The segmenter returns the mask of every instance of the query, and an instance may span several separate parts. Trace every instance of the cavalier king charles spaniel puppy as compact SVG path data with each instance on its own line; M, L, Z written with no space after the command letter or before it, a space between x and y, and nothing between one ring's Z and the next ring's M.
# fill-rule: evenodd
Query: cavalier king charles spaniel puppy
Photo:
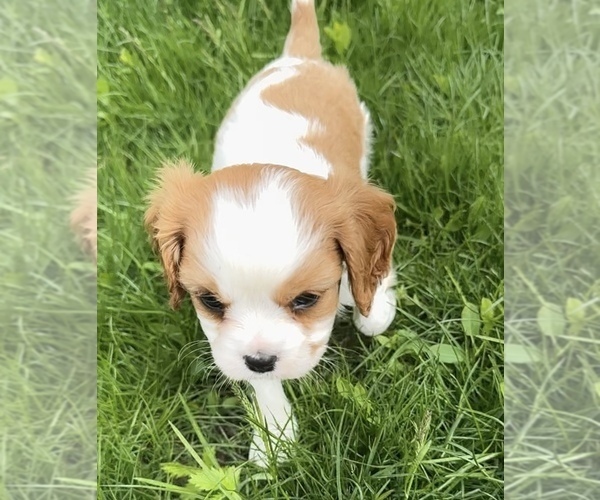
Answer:
M268 446L260 433L256 432L250 449L250 460L265 465L268 450L295 438L295 423L281 381L302 377L315 367L326 350L336 315L345 306L353 307L356 327L366 336L383 333L394 319L396 308L392 254L396 236L393 197L367 181L371 136L370 118L346 69L322 60L318 24L313 0L292 0L291 24L282 55L255 75L233 103L217 133L211 173L205 176L183 160L166 164L159 174L158 184L150 196L145 221L162 261L173 309L188 293L219 369L231 380L246 380L252 387L264 426L270 435Z

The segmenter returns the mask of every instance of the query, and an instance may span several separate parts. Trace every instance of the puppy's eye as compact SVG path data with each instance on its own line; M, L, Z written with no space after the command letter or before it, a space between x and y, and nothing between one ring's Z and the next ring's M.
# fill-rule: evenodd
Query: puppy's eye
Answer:
M209 293L205 293L198 296L199 300L202 304L207 309L212 312L219 313L223 313L225 309L225 305L213 294Z
M296 311L300 311L308 309L314 306L318 301L320 297L315 294L306 292L308 293L302 293L292 300L291 305L292 310Z

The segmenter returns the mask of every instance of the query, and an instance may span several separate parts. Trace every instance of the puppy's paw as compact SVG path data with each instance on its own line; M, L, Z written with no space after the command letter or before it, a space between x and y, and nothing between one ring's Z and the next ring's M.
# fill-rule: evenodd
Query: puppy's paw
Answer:
M393 321L396 313L396 296L394 288L381 288L377 290L373 300L371 311L368 317L362 316L356 307L353 318L355 325L360 332L367 336L376 336L386 331Z

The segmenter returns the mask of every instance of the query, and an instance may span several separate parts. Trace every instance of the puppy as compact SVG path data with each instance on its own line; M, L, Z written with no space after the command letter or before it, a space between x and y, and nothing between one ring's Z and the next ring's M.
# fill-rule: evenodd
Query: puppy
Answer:
M300 378L316 366L325 351L337 312L344 306L353 306L356 327L367 336L385 332L395 316L394 274L391 257L396 237L393 197L367 182L371 134L370 118L346 69L322 60L318 24L313 0L292 0L291 24L282 55L255 75L230 108L218 132L211 173L204 177L183 160L167 164L160 173L157 188L151 193L145 223L161 256L173 308L189 294L217 365L228 378L250 382L266 428L284 441L294 439L295 427L280 380ZM254 436L249 459L264 465L267 444L258 434ZM274 437L271 446L282 443Z

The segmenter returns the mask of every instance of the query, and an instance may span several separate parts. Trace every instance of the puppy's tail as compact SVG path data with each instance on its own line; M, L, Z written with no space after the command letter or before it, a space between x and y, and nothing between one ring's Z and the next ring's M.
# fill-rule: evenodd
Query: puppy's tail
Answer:
M319 34L319 28L315 9L314 0L292 0L291 5L291 26L285 42L284 51L284 56L312 59L321 59L321 48Z

